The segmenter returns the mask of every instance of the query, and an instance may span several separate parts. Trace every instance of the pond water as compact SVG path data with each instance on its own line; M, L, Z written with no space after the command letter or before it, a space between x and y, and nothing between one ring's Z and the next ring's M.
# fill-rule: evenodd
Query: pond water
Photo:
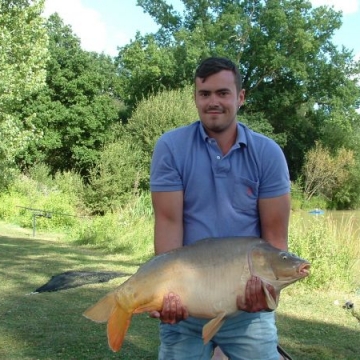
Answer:
M291 216L301 216L303 220L308 221L312 221L315 219L321 219L323 218L334 221L339 227L344 226L352 226L354 232L360 232L360 210L343 211L323 210L323 213L311 213L308 211L297 211ZM318 210L320 209L315 209Z

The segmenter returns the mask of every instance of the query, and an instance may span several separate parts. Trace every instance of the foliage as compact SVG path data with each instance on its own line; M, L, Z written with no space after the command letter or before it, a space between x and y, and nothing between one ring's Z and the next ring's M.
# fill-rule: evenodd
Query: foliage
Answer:
M274 129L273 127L260 112L254 113L253 114L247 113L242 113L240 109L240 116L238 116L239 121L240 121L246 125L254 131L255 131L271 138L278 143L281 147L285 146L287 141L285 133L274 133Z
M197 114L193 98L193 91L191 87L185 87L184 89L171 91L164 91L140 101L126 125L118 125L113 127L113 133L118 135L113 137L112 141L106 144L99 158L89 175L89 186L86 194L86 204L94 214L103 214L109 211L115 212L124 207L124 205L136 195L140 194L149 188L149 174L152 152L158 138L166 131L182 125L188 124L196 120Z
M130 253L144 260L153 254L153 217L150 193L144 191L129 198L126 204L107 212L102 216L86 216L85 206L79 206L82 200L76 197L75 186L81 194L82 184L77 174L58 174L54 177L49 176L46 167L40 166L31 171L32 178L20 175L9 191L0 195L0 219L29 228L32 228L32 212L21 207L40 209L53 213L52 219L37 217L37 229L42 230L53 230L66 232L68 240L78 244L94 246L115 253ZM297 210L292 214L289 232L289 250L312 262L312 275L303 282L305 287L316 289L346 291L353 289L354 281L358 281L353 270L356 259L360 257L360 249L358 241L360 226L354 217L344 217L339 219L327 214L323 216L313 216Z
M90 217L83 221L68 234L67 240L75 243L79 245L88 245L103 249L109 252L116 253L128 253L135 257L140 261L147 261L153 254L153 237L152 210L150 193L149 192L134 196L123 207L112 212L107 211L104 215Z
M289 234L289 249L293 252L306 259L312 264L311 275L301 282L304 287L308 287L325 290L335 289L345 291L349 291L354 290L355 282L358 280L353 270L356 261L360 254L360 248L358 242L359 228L354 218L342 218L340 221L330 216L329 217L308 215L307 219L302 213L292 216Z
M173 74L177 65L172 53L165 48L159 47L155 40L154 36L148 35L141 37L138 32L133 43L126 45L120 50L118 58L116 62L118 65L118 69L122 85L122 92L124 101L129 105L134 108L136 104L149 94L168 89L176 88L176 79L173 78ZM131 68L131 72L127 71Z
M44 0L33 1L25 0L2 0L0 4L0 31L1 37L0 60L0 106L2 110L1 117L5 113L10 114L14 102L22 100L24 96L43 86L45 78L45 62L47 59L47 37L46 32L43 26L43 21L40 15L44 5Z
M194 70L201 59L211 55L230 57L238 64L243 76L247 99L239 114L239 119L253 129L271 137L282 146L288 161L292 180L307 191L305 204L298 198L301 207L324 202L331 208L353 208L360 205L359 149L360 116L358 112L360 93L359 82L360 62L354 60L353 53L346 48L338 49L332 42L332 37L341 25L341 14L328 7L313 8L308 0L287 1L283 0L255 1L210 0L194 1L182 0L184 10L181 14L164 0L138 0L138 4L161 26L156 34L136 35L134 40L120 49L116 59L82 50L78 39L55 13L44 25L40 15L44 1L7 0L0 3L0 35L6 40L0 50L0 105L2 110L0 125L0 189L9 184L19 170L28 175L38 164L46 164L50 170L50 184L56 174L82 176L74 184L90 183L90 187L81 187L79 198L85 198L84 205L73 199L83 213L88 206L93 213L117 212L135 194L140 194L148 189L150 160L155 142L164 131L192 122L197 118L192 89ZM330 169L331 160L322 175L326 182L312 194L314 184L305 172L309 151L317 142L331 151L330 158L339 160L353 152L354 163L350 162L334 175ZM320 168L316 165L312 170L314 175ZM15 159L18 169L12 168Z
M294 182L291 182L291 209L294 211L301 209L303 205L304 201L303 190L300 182L298 181Z
M89 185L86 194L86 204L91 209L93 214L104 214L109 211L115 211L122 208L133 196L139 193L140 183L148 182L148 174L149 170L143 166L143 152L137 143L127 136L123 136L119 141L107 144L101 153L99 159L94 167L90 170L89 179Z
M140 102L128 122L125 128L127 133L131 136L132 141L141 147L143 154L143 158L141 162L141 167L149 171L152 153L156 142L161 135L165 132L172 129L192 123L199 117L194 102L194 95L192 86L188 86L182 89L162 92L157 95L153 95L146 99ZM141 188L148 188L148 177L146 182L141 184ZM137 164L128 164L135 166Z
M283 145L293 180L300 176L305 153L318 140L337 149L342 147L353 148L358 141L360 117L355 110L359 105L360 89L356 79L360 72L360 63L354 60L352 52L346 49L338 50L331 40L335 32L341 25L341 14L328 7L312 8L311 3L305 0L293 1L282 0L260 1L205 0L197 2L183 0L184 11L181 15L163 0L139 0L138 4L161 26L156 34L138 35L133 42L120 49L118 57L119 73L127 93L132 91L133 98L140 99L163 88L178 88L193 82L194 69L201 59L210 55L231 57L238 64L243 75L247 97L242 116L262 119L261 123L268 123ZM146 59L151 59L151 65L148 70L143 64Z
M0 172L2 176L0 182L0 188L5 187L10 181L15 172L14 159L18 152L25 147L28 141L34 137L32 120L35 114L30 112L26 117L15 116L14 109L27 95L43 87L45 79L45 63L48 57L47 50L48 38L40 15L44 5L44 0L33 1L23 0L1 0L0 5L0 36L1 40L0 53L0 131Z
M329 205L330 208L335 209L341 210L358 209L360 206L360 163L359 159L356 159L356 164L349 169L348 177L346 181L340 184L340 185L336 190L332 199Z
M18 159L18 163L24 168L31 166L36 162L44 162L50 166L53 175L58 171L65 171L74 170L85 176L96 161L109 134L110 127L119 120L119 113L122 108L118 93L119 85L115 67L110 57L87 52L81 49L79 39L73 35L70 27L64 25L58 15L52 15L47 22L47 28L49 36L49 48L50 58L47 64L46 88L36 94L28 98L18 110L21 116L34 112L38 114L34 122L40 131L38 140L32 142Z
M310 200L315 194L323 196L329 200L333 198L337 189L341 188L343 184L346 184L351 174L350 169L354 167L355 163L353 152L342 148L338 150L333 157L330 152L319 143L316 143L315 147L308 152L305 157L306 159L304 166L304 192L306 200Z
M46 230L53 229L62 230L71 228L79 225L79 219L86 213L83 206L82 191L82 183L77 174L57 174L54 179L48 175L49 169L43 166L40 166L31 170L32 178L24 175L18 176L14 182L9 187L7 191L0 194L0 219L15 223L21 226L30 228L33 227L33 215L36 214L36 228ZM40 216L47 214L51 217Z

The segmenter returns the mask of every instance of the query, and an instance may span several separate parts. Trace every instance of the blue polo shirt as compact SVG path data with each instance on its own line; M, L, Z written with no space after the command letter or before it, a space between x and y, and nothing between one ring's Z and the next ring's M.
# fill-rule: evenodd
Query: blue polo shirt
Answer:
M155 147L151 166L150 185L151 192L184 191L184 235L183 244L187 245L201 239L210 237L245 236L260 236L260 226L258 210L258 199L275 197L288 193L290 189L289 173L285 157L280 147L272 140L251 130L242 123L238 123L237 140L229 152L223 157L215 139L209 137L206 133L201 122L197 122L168 132L160 137Z

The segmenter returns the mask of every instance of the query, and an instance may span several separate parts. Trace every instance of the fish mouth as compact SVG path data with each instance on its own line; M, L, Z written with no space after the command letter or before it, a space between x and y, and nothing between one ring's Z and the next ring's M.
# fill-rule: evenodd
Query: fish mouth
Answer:
M303 263L305 264L301 264L298 270L298 272L301 277L305 277L309 275L310 274L310 270L311 266L310 263Z

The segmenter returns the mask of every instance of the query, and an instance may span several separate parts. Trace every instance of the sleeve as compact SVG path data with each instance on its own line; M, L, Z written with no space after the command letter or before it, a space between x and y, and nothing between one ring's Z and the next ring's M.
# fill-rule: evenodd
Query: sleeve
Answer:
M265 142L262 148L260 165L261 163L261 171L259 191L259 198L268 198L280 196L290 192L290 179L288 167L283 151L275 141L268 139L270 140Z
M150 175L150 189L152 192L173 191L178 191L183 190L183 184L182 179L178 170L176 164L173 153L169 144L169 138L167 138L165 133L158 141L155 146L151 164Z

